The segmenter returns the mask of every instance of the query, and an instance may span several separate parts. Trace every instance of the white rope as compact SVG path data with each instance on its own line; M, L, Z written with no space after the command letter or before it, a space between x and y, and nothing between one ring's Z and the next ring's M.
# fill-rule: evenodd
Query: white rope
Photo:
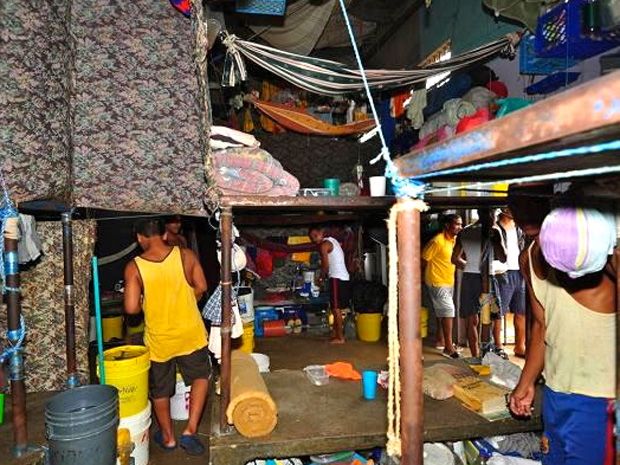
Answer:
M401 440L401 411L400 352L398 318L398 261L397 222L399 213L414 210L425 211L429 208L423 201L407 199L398 203L391 208L388 224L389 269L388 298L388 369L389 373L387 413L388 421L386 452L392 457L401 456L402 447Z

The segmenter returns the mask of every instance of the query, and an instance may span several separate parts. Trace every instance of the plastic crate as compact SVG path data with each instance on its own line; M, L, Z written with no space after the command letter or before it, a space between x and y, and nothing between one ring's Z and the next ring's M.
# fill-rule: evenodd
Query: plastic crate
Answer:
M240 13L265 15L280 16L284 16L286 9L286 0L236 0L236 12Z
M542 75L546 75L565 70L578 62L570 57L568 60L564 57L560 58L553 58L541 57L536 54L535 47L535 35L527 34L522 39L519 46L519 62L520 74Z
M527 87L525 90L528 95L544 94L548 94L555 91L560 88L571 84L579 77L580 73L578 72L559 72L549 76L538 82Z
M565 57L583 59L596 55L617 46L620 42L602 39L598 40L583 34L583 7L588 4L589 0L571 0L555 7L539 17L536 31L535 46L536 54L540 57Z

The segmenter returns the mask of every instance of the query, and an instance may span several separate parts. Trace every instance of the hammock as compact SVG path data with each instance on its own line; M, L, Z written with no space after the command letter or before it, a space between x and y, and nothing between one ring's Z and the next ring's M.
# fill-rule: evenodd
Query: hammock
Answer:
M231 87L247 79L247 72L244 61L245 58L299 87L312 92L325 95L337 95L363 91L363 79L360 70L348 68L345 64L334 61L305 56L283 51L267 46L240 39L234 35L223 33L223 42L227 49L222 85ZM458 70L478 61L487 59L505 50L514 53L514 48L520 39L520 34L512 33L495 41L455 57L450 60L420 68L405 70L367 70L366 75L371 89L380 90L402 87L424 82L430 77L444 72Z
M370 119L365 120L342 125L333 125L312 116L303 110L274 103L251 99L250 101L261 111L287 129L299 133L311 135L332 136L332 137L345 136L366 132L375 126L374 120Z

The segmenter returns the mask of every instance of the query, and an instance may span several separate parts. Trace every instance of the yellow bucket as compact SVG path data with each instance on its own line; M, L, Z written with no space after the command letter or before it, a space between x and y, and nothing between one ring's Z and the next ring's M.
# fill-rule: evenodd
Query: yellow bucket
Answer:
M420 312L420 332L421 338L423 338L427 337L428 333L428 323L429 313L427 308L425 307L421 307Z
M102 324L103 338L104 342L107 342L114 338L119 339L123 339L123 317L120 315L117 316L105 317L102 318Z
M104 351L105 378L106 384L114 386L119 390L119 405L121 418L132 416L144 410L148 404L148 371L150 367L149 350L143 346L122 346Z
M380 313L358 313L356 323L358 339L367 342L378 342L381 336L381 323L383 315Z
M241 337L241 344L239 350L249 354L253 352L255 347L254 332L254 323L250 322L243 325L243 333Z

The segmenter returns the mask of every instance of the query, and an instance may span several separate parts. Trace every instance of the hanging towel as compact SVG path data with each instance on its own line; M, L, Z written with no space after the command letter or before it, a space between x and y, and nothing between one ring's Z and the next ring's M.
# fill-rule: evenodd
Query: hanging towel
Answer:
M407 90L407 91L397 94L393 95L390 100L390 113L393 118L398 118L402 116L405 112L405 103L411 96L411 92Z
M308 264L310 263L311 252L298 252L292 254L291 259L293 261ZM287 244L290 245L304 244L311 243L311 239L307 236L290 236L288 239Z
M424 123L424 114L423 112L426 107L427 103L427 91L424 87L424 89L415 90L411 95L411 99L407 107L407 118L411 120L413 128L417 130L421 128Z
M19 264L25 264L34 261L40 257L42 248L40 239L36 230L36 222L34 216L19 214L19 222L20 236L18 244L18 254Z

